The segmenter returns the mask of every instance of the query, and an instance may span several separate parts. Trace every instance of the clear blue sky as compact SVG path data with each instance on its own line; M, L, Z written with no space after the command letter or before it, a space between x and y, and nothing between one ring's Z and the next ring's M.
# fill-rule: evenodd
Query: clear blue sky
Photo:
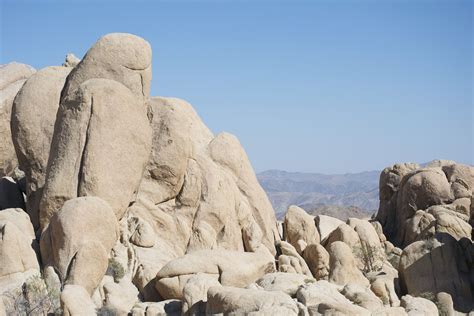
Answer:
M111 32L129 32L143 37L151 43L153 50L153 72L152 95L181 97L192 103L204 121L214 132L227 131L238 136L257 171L269 169L339 173L379 169L396 162L405 161L425 162L437 158L449 159L474 164L473 61L473 1L178 1L132 1L126 2L86 1L1 1L1 63L20 61L38 68L62 63L66 53L72 52L81 57L101 35Z

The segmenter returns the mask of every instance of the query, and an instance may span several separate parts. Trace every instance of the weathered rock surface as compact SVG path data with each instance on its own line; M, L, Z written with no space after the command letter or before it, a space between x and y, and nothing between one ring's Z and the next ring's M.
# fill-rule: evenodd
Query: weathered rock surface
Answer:
M435 314L438 308L424 297L436 301L443 314L468 313L473 307L474 246L472 242L474 168L451 161L436 161L421 167L415 164L398 164L385 169L380 176L380 209L374 220L349 219L345 223L325 215L312 216L296 206L289 207L283 225L277 223L271 204L257 179L247 156L236 137L227 133L213 135L188 103L180 99L149 96L151 75L151 47L146 41L134 35L115 33L100 38L81 60L69 54L62 67L48 67L36 73L28 66L13 64L0 67L0 135L8 135L0 140L0 176L11 173L12 177L0 179L0 294L6 297L14 289L21 299L31 300L27 279L33 276L50 289L66 315L84 315L103 314L147 316L155 315L238 314L261 315L376 315ZM401 303L397 293L404 296Z
M211 275L200 273L192 276L186 283L183 289L183 304L182 313L190 315L201 315L206 313L207 294L209 288L217 286L217 287L221 286L218 280L219 279L217 275Z
M60 99L60 95L66 79L72 68L52 66L44 68L31 76L19 91L13 104L12 112L11 131L20 169L25 172L26 180L27 210L32 219L35 229L39 228L39 204L44 185L51 143Z
M91 47L83 58L73 70L68 78L62 94L62 103L71 96L79 87L83 83L90 79L99 78L112 80L120 83L127 87L138 100L135 102L142 103L149 98L151 75L151 62L152 52L149 43L137 36L131 34L119 33L112 33L106 35L101 38Z
M323 246L319 244L309 244L305 249L303 253L303 257L312 273L314 277L318 280L327 280L329 276L329 264L330 258L329 254Z
M314 219L317 228L322 242L337 228L342 224L344 223L344 222L336 218L330 216L324 215L317 215Z
M290 206L285 216L284 221L284 234L286 238L287 242L294 246L301 255L306 245L320 242L320 238L319 233L315 224L314 217L309 215L302 209L296 206Z
M53 214L59 209L66 200L81 196L97 196L108 202L112 207L118 219L121 219L135 194L151 148L151 133L144 104L139 102L126 87L115 81L104 79L92 79L81 84L68 101L59 105L57 125L51 147L51 156L40 208L40 224L44 228ZM113 111L109 105L114 104Z
M470 203L474 188L474 167L460 164L450 161L436 161L423 168L415 164L398 164L385 169L382 173L380 179L380 206L376 219L382 224L385 234L391 242L398 246L404 247L415 241L428 237L436 232L446 232L459 239L463 237L471 238L472 228L469 223Z
M18 163L12 141L12 137L10 127L10 120L14 98L25 82L35 71L33 68L27 65L18 63L8 63L10 64L0 65L0 177L11 176Z
M206 314L249 314L254 313L260 315L298 315L299 310L296 302L292 300L290 296L278 291L268 291L245 289L230 287L211 287L208 292L207 305Z
M180 258L171 261L158 272L157 277L156 288L162 297L166 299L175 298L182 298L183 293L183 289L187 281L195 274L200 273L216 277L222 285L227 286L244 287L254 282L265 274L275 271L274 260L272 256L266 248L260 248L259 252L251 253L221 250L201 250L190 253Z
M332 242L329 248L330 262L330 266L329 281L343 286L349 283L354 283L363 286L367 287L369 285L369 281L366 279L362 273L357 267L356 261L353 255L350 247L345 243L340 241Z
M311 315L316 315L320 314L327 315L371 315L368 310L354 304L338 291L336 286L326 281L322 280L302 287L298 290L297 295L298 301L302 302L306 306L307 306Z
M7 209L0 211L0 294L20 286L29 277L36 274L40 271L40 266L37 257L36 250L37 246L34 231L28 215L21 209Z
M407 295L401 298L401 306L404 307L408 315L438 315L438 309L436 305L432 302L426 299L419 297L414 297L410 295Z
M118 224L112 209L106 202L96 197L82 197L68 200L64 205L51 219L49 225L42 235L41 240L41 252L44 266L53 266L62 282L68 284L81 285L91 295L103 277L107 269L108 254L115 244L118 237Z
M303 258L292 245L284 241L280 241L277 245L281 254L278 258L278 268L280 272L296 273L305 275L312 278L312 274L307 264Z
M425 241L417 241L405 248L401 257L399 270L401 285L403 292L415 296L419 296L425 293L433 293L446 292L452 296L456 306L460 310L465 311L472 307L472 303L474 299L471 287L470 272L470 264L465 255L468 255L456 240L452 237L448 235L442 236Z
M96 315L96 308L94 304L90 298L89 293L82 287L78 285L74 285L68 284L61 293L61 306L63 313L63 315L67 316L84 315Z
M256 284L262 288L266 291L280 291L294 297L300 286L316 281L304 275L293 273L286 273L278 272L276 273L270 273L263 276L263 277L256 281Z

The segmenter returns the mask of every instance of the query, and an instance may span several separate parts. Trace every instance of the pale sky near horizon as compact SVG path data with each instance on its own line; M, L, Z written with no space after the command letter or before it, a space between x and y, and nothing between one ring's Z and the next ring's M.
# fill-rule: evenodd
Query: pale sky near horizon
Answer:
M0 64L15 61L26 63L36 68L61 64L69 51L81 57L100 36L112 32L126 32L138 35L149 41L153 49L153 70L152 95L181 97L192 104L206 124L215 132L229 131L239 138L256 170L277 169L308 172L339 173L381 169L396 162L412 161L423 163L440 157L474 165L473 42L473 0L364 1L360 0L320 1L123 1L45 1L1 0L1 22Z

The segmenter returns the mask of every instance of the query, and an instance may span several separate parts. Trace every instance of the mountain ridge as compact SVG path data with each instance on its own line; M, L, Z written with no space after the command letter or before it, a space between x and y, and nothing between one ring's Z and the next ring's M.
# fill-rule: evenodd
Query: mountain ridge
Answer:
M276 169L268 169L257 174L257 178L269 197L276 212L277 218L282 218L286 212L289 205L296 205L314 213L318 213L318 208L325 207L325 212L333 206L340 211L342 207L354 207L358 210L354 215L358 217L364 216L368 216L378 208L378 186L380 171L374 170L354 173L334 174L294 172ZM344 218L350 216L351 208L341 216Z

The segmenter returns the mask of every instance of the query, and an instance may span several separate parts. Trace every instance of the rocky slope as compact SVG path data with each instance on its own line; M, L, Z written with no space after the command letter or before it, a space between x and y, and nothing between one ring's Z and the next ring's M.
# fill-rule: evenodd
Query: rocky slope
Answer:
M375 220L348 219L344 221L325 215L312 216L297 206L289 206L282 223L276 220L273 209L237 139L228 133L213 135L188 103L178 99L149 96L151 73L151 46L144 40L131 34L108 34L97 41L80 61L69 55L63 66L48 67L35 72L25 65L9 64L0 68L2 82L2 111L11 113L7 139L1 138L5 160L4 176L0 181L0 315L190 315L213 314L294 315L425 315L467 313L473 308L474 254L472 230L474 167L444 162L422 168L413 164L395 165L384 170L380 177L380 208Z
M288 172L277 170L269 170L257 174L259 181L269 197L275 210L278 219L282 219L287 209L291 205L296 205L304 209L309 212L318 212L320 207L325 206L324 212L329 215L343 219L347 219L347 217L366 217L371 215L378 207L378 183L379 171L369 171L367 172L330 175L314 173Z

